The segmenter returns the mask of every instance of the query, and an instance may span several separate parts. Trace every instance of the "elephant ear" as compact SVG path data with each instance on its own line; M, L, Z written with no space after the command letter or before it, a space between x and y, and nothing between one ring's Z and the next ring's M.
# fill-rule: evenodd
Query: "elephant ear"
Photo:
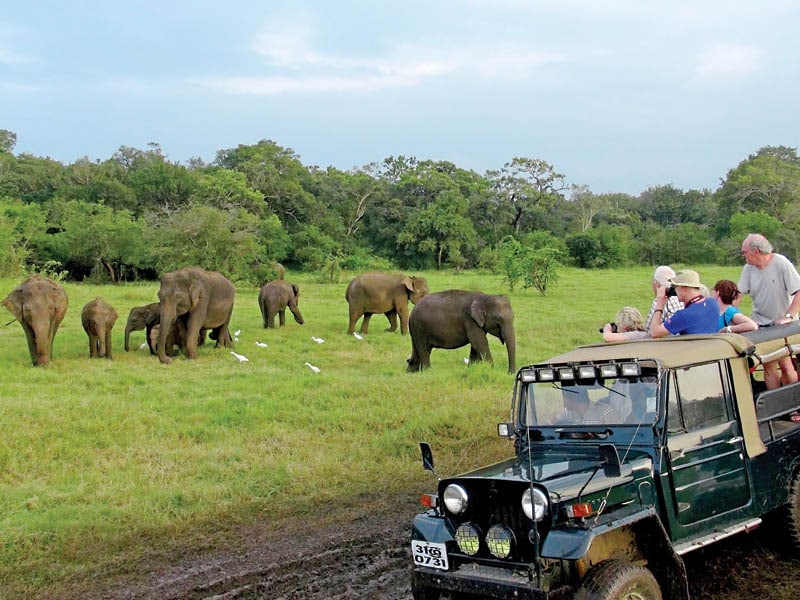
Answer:
M299 286L296 284L291 284L291 287L295 296L295 298L299 297Z
M401 283L405 286L409 293L410 292L414 292L414 282L413 278L406 276L401 280Z
M470 315L481 328L484 328L486 320L486 309L485 305L482 301L478 300L474 300L470 305L469 312Z
M14 316L16 320L22 322L22 309L20 303L16 302L12 297L12 295L8 295L2 302L3 306L5 306Z
M199 281L193 278L190 284L189 289L189 296L192 307L197 304L202 296L203 291L203 287Z

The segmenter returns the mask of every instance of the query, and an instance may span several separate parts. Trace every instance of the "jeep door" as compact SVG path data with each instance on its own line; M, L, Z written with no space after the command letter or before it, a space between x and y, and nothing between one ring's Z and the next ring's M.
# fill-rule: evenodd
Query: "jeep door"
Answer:
M735 416L726 364L723 360L675 370L668 374L667 397L667 451L668 470L662 473L662 478L667 475L665 491L671 488L672 496L668 501L675 538L701 533L723 521L735 520L740 512L735 510L749 505L751 499L751 489L747 463L744 459L743 440L739 424Z

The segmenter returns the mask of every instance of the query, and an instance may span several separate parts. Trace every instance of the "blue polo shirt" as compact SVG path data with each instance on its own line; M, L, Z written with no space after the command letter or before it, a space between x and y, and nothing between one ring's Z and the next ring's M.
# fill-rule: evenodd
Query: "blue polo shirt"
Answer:
M703 298L699 300L695 300L686 305L684 309L678 311L664 323L665 328L673 335L684 334L701 334L716 333L719 329L718 325L719 317L719 306L715 298Z

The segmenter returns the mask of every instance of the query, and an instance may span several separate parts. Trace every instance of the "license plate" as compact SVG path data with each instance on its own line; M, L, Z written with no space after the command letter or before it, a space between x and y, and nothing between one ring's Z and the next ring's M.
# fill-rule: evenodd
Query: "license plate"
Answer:
M446 570L449 568L446 548L445 544L416 540L412 540L412 554L415 565L425 567L429 567L442 570Z

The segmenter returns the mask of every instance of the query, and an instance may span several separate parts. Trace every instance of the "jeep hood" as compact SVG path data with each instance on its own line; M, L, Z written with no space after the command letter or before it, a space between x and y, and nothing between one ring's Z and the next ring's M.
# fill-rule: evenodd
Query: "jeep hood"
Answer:
M491 479L527 483L531 480L544 486L551 493L557 494L561 500L569 500L577 497L578 493L583 489L582 495L586 495L630 482L636 479L652 476L653 462L649 455L641 452L630 451L623 461L621 456L621 473L619 477L609 477L604 474L601 458L597 447L578 449L572 448L537 450L530 454L524 453L518 457L497 463L463 475L457 479Z

